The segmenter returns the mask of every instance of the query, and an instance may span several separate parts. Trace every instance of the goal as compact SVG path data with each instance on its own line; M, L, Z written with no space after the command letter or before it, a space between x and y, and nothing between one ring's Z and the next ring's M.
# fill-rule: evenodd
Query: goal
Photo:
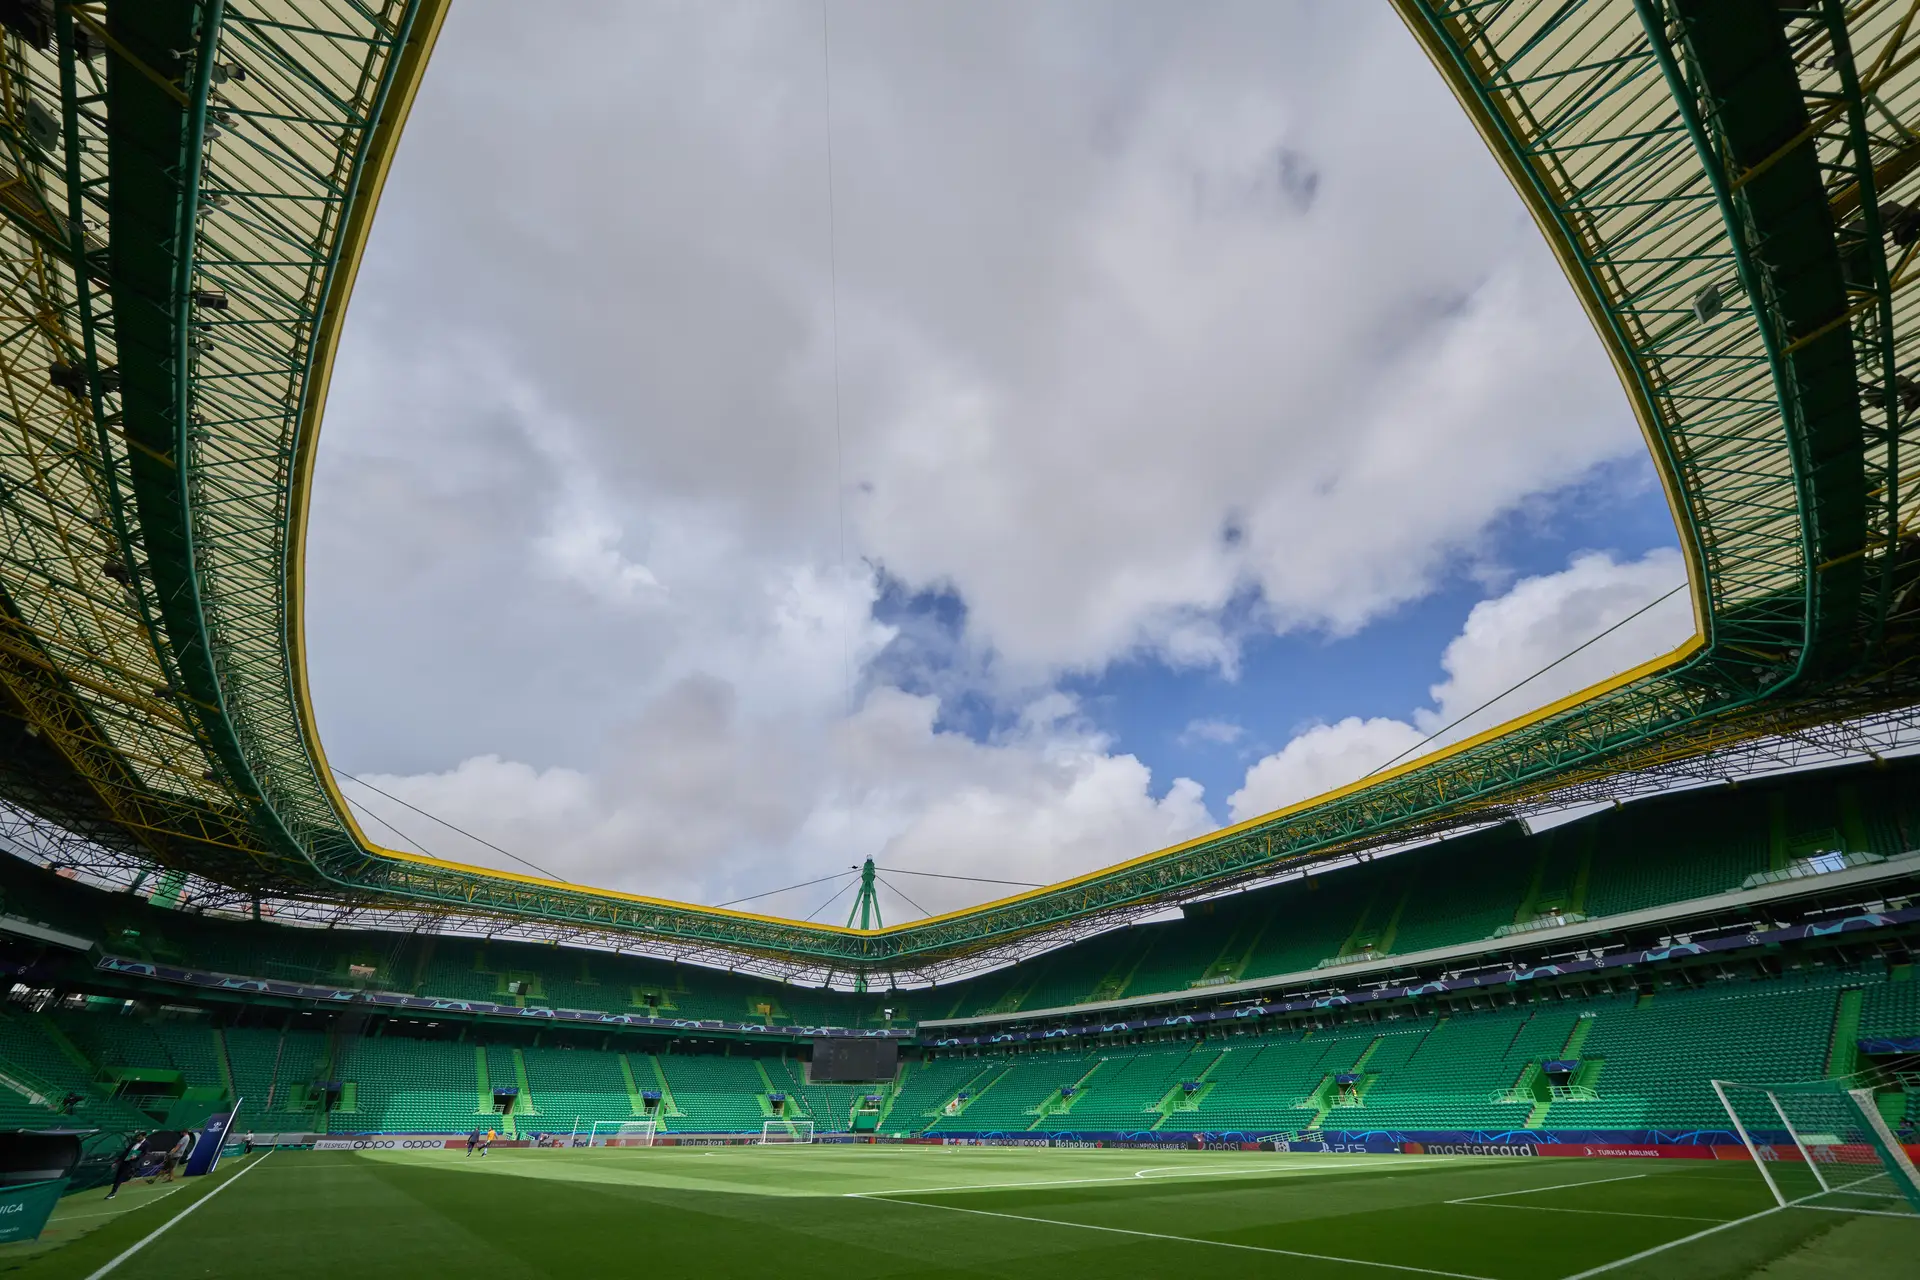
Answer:
M589 1136L589 1147L649 1147L654 1144L658 1121L654 1120L636 1121L596 1121Z
M1920 1174L1879 1110L1873 1090L1848 1079L1760 1085L1716 1080L1711 1083L1733 1126L1778 1206L1904 1217L1920 1216Z
M806 1119L773 1119L764 1122L760 1139L762 1145L808 1144L814 1142L814 1121Z

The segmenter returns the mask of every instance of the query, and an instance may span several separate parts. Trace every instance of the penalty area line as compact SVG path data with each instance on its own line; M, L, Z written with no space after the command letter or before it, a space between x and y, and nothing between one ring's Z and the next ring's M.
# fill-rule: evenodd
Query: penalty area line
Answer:
M1503 1192L1464 1197L1445 1201L1449 1204L1463 1204L1486 1200L1541 1193L1645 1178L1647 1174L1638 1173L1626 1175Z
M1698 1216L1549 1206L1477 1202L1466 1200L1450 1200L1443 1203L1468 1207L1547 1212L1573 1213L1606 1216L1618 1216L1676 1221L1723 1223L1726 1219Z
M1563 1278L1563 1280L1582 1280L1603 1274L1732 1228L1749 1223L1782 1211L1786 1206L1777 1205L1747 1216L1723 1222L1698 1232L1655 1246L1632 1255L1599 1265Z
M879 1197L973 1191L1131 1182L1150 1170L1141 1170L1134 1173L1081 1178L907 1188L841 1193L848 1197ZM1282 1168L1262 1166L1190 1171L1178 1176L1234 1177L1249 1178L1293 1175ZM1344 1169L1368 1167L1365 1161L1339 1164L1318 1164L1315 1169Z
M1275 1255L1446 1278L1450 1280L1490 1280L1486 1277L1436 1269L1364 1259L1321 1254L1198 1237L1192 1237L969 1208L894 1198L883 1194L865 1193L847 1193L848 1198L858 1198L971 1215L1035 1223L1069 1228Z
M186 1207L160 1226L86 1277L86 1280L100 1280L206 1203L249 1173L266 1159L270 1152L261 1154L260 1158Z

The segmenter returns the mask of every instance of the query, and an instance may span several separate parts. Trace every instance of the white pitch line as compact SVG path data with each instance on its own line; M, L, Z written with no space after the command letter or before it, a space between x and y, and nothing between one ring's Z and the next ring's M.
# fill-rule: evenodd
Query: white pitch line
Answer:
M1540 1193L1644 1178L1650 1175L1641 1173L1627 1175L1504 1192L1465 1197L1444 1202L1451 1204L1459 1204L1477 1201Z
M1139 1237L1224 1248L1448 1278L1448 1280L1489 1280L1489 1278L1462 1273L1378 1261L1321 1254L1198 1237L1189 1237L1071 1221L1037 1217L854 1193L848 1193L851 1198L876 1198L885 1202L967 1214Z
M169 1220L89 1275L85 1280L98 1280L112 1272L123 1263L174 1226L262 1163L270 1152L263 1155L253 1164L242 1169L230 1179L195 1201Z
M845 1196L876 1197L986 1190L1125 1182L1133 1180L1138 1173L1100 1177L907 1188L841 1193ZM1261 1166L1211 1170L1195 1170L1189 1176L1269 1176L1281 1170L1273 1166ZM1367 1167L1365 1161L1334 1165L1318 1164L1315 1169L1335 1168L1339 1169ZM1441 1160L1432 1160L1437 1165Z
M1719 1223L1727 1220L1693 1215L1681 1215L1533 1205L1485 1203L1478 1203L1473 1200L1449 1200L1442 1203L1472 1207L1547 1212L1575 1213L1682 1221Z
M1748 1216L1724 1222L1695 1233L1653 1247L1627 1257L1615 1260L1563 1278L1563 1280L1584 1280L1657 1255L1669 1250L1782 1211L1785 1206L1777 1205Z
M1818 1205L1796 1202L1792 1207L1804 1209L1873 1216L1882 1216L1913 1221L1915 1214L1883 1210L1830 1205Z
M174 1187L168 1191L153 1197L140 1205L129 1205L111 1210L63 1215L56 1215L49 1220L49 1226L68 1221L103 1216L120 1216L159 1201L186 1188Z

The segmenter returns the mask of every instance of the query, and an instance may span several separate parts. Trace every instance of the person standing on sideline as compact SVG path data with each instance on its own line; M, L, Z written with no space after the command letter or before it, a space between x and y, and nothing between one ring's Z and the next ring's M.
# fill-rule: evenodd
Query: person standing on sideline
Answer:
M168 1151L163 1161L161 1173L162 1180L171 1183L175 1181L175 1171L180 1162L185 1160L193 1144L193 1135L191 1131L183 1131L176 1142Z
M107 1199L115 1198L122 1185L131 1179L144 1149L146 1138L145 1132L135 1132L125 1145L116 1160L112 1183Z

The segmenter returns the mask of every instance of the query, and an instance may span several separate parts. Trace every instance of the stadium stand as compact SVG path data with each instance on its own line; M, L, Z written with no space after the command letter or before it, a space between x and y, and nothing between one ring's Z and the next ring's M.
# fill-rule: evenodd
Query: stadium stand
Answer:
M824 1137L847 1133L862 1098L877 1094L887 1133L1396 1130L1685 1130L1724 1122L1708 1078L1799 1079L1868 1070L1890 1122L1920 1124L1920 1072L1862 1059L1855 1042L1920 1035L1912 927L1850 952L1845 936L1723 962L1676 947L1672 963L1608 976L1344 1009L1336 997L1302 1014L1117 1035L1100 1010L1148 1002L1230 1002L1274 977L1285 991L1329 994L1374 981L1384 964L1433 975L1483 966L1494 948L1558 946L1554 926L1627 920L1639 947L1666 947L1676 910L1731 920L1769 918L1741 906L1756 890L1819 893L1824 874L1910 853L1920 816L1920 762L1905 760L1663 797L1601 812L1534 835L1511 823L1188 906L1180 919L1117 929L965 981L916 991L829 992L640 956L496 939L305 928L181 909L170 893L107 893L14 858L0 858L0 948L18 976L0 1016L0 1125L118 1129L196 1119L244 1097L237 1127L272 1132L461 1132L476 1126L564 1131L655 1115L668 1133L755 1132L773 1115L772 1095ZM906 1044L898 1079L878 1086L814 1083L803 1046L816 1027L912 1028L917 1020L984 1019L973 1031L1016 1025L1037 1010L1052 1039L1016 1048L988 1042L939 1049L927 1027ZM445 1003L401 1017L357 996L382 991ZM636 1027L559 1023L546 1014L565 1009L641 1017ZM325 999L266 993L258 979L320 986ZM493 1110L495 1088L520 1091L509 1115ZM197 986L146 965L210 975ZM1871 905L1866 889L1835 902Z
M75 1122L59 1113L59 1099L77 1094L75 1118L94 1128L156 1125L185 1104L248 1098L236 1127L271 1132L461 1132L476 1126L567 1132L646 1115L643 1090L658 1090L665 1132L756 1132L773 1114L770 1095L784 1094L787 1116L811 1119L822 1136L848 1132L858 1100L877 1093L890 1133L1208 1131L1290 1135L1320 1129L1440 1131L1715 1129L1725 1121L1708 1079L1795 1080L1853 1071L1852 1039L1920 1035L1920 987L1905 964L1805 968L1778 976L1676 977L1645 990L1422 1013L1404 1008L1391 1018L1077 1048L909 1056L893 1086L813 1083L804 1059L789 1053L637 1052L591 1047L469 1042L407 1034L397 1022L365 1035L211 1024L210 1020L105 1000L42 1013L11 1003L0 1015L0 1123L41 1129ZM1895 1125L1913 1126L1916 1080L1886 1078L1882 1111ZM123 1072L178 1084L155 1096L113 1096ZM511 1116L493 1112L492 1088L511 1085L522 1091ZM1547 1062L1576 1065L1566 1085L1547 1080ZM318 1087L331 1079L341 1092L329 1111Z
M764 1095L770 1092L769 1081L759 1061L753 1057L690 1053L661 1055L654 1059L680 1113L665 1118L668 1130L692 1132L758 1130L772 1113Z
M1163 1117L1157 1108L1169 1093L1179 1088L1183 1081L1201 1077L1219 1055L1218 1050L1197 1046L1159 1052L1143 1051L1101 1057L1080 1084L1076 1098L1040 1119L1034 1129L1053 1131L1084 1129L1127 1131L1156 1128Z
M1111 931L988 975L925 991L856 995L822 991L651 958L519 942L343 929L315 930L174 910L132 894L110 894L51 877L16 859L0 861L0 912L95 940L104 954L228 974L540 1009L578 1009L771 1027L911 1025L916 1020L1002 1016L1338 970L1353 962L1471 946L1562 921L1614 918L1744 889L1759 879L1791 875L1822 854L1859 860L1893 857L1913 849L1920 824L1910 792L1920 795L1920 761L1902 760L1883 768L1861 767L1658 798L1606 811L1532 836L1514 823L1187 907L1183 918Z
M1554 1123L1593 1128L1724 1126L1725 1116L1707 1082L1712 1077L1756 1081L1789 1081L1818 1077L1826 1072L1839 987L1845 976L1759 982L1730 981L1722 989L1670 990L1615 999L1599 1009L1580 1056L1599 1067L1592 1080L1596 1099L1555 1103L1550 1114Z
M342 1103L325 1124L328 1131L460 1132L501 1122L481 1084L486 1067L475 1046L453 1042L383 1036L363 1038L354 1044L337 1070L343 1088Z
M581 1128L590 1131L594 1123L634 1120L641 1111L635 1089L629 1087L620 1054L572 1048L529 1048L522 1051L531 1090L531 1105L523 1114L538 1116L537 1127L548 1130Z
M917 1131L928 1127L946 1106L990 1069L978 1059L963 1055L907 1062L904 1066L884 1119L885 1127L891 1130Z
M1027 1130L1035 1125L1045 1111L1061 1104L1061 1089L1077 1085L1099 1062L1099 1058L1083 1053L1042 1051L1034 1053L1008 1056L996 1064L999 1068L984 1077L956 1115L939 1117L930 1129L935 1132Z

